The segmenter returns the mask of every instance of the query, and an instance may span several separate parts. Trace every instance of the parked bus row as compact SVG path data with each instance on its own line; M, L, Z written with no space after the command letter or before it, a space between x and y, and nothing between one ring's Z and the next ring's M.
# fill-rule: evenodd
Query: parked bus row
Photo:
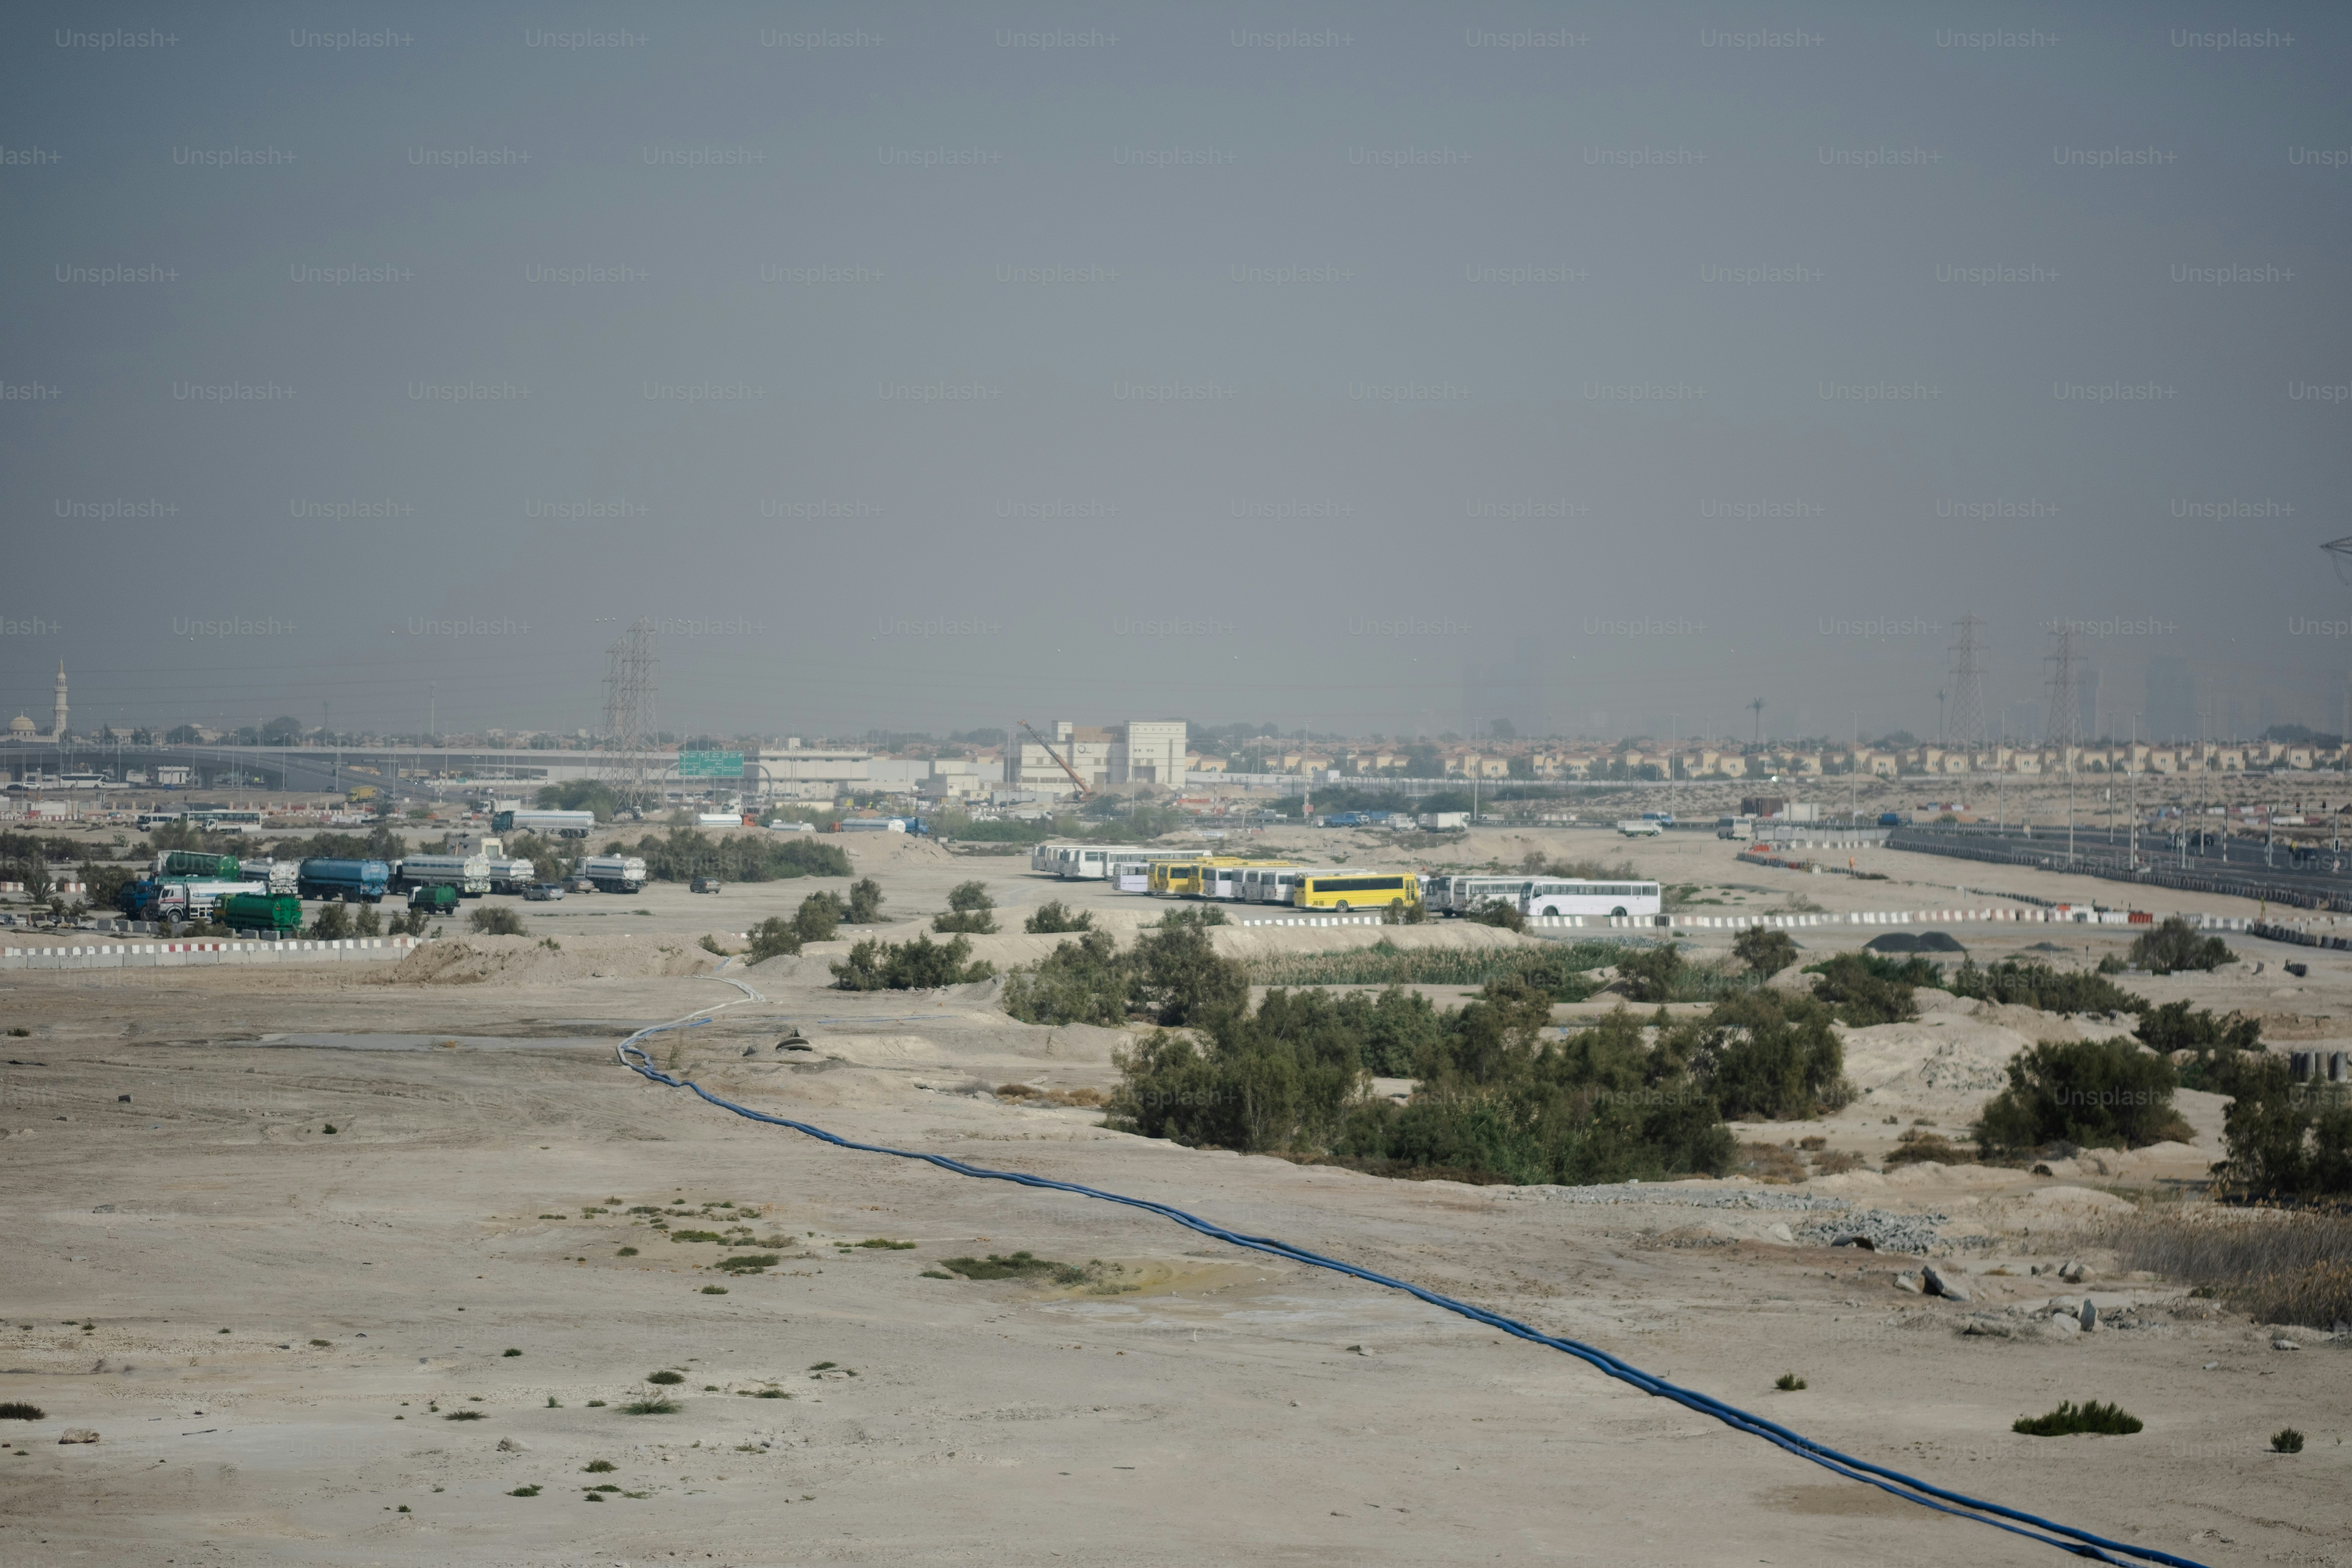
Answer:
M1142 847L1041 844L1031 850L1032 872L1069 879L1108 879L1117 890L1159 896L1346 911L1422 905L1431 913L1465 917L1497 902L1529 916L1655 916L1663 910L1660 884L1652 881L1521 877L1421 876L1350 868L1310 868L1286 861L1169 853Z

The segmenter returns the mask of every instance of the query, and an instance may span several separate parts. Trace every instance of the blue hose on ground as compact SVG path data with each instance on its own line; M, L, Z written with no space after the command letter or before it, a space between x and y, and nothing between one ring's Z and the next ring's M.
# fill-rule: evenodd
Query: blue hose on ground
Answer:
M1957 1492L1845 1454L1711 1396L1665 1382L1594 1346L1542 1332L1522 1323L1401 1279L1267 1238L1240 1234L1167 1205L1030 1174L976 1166L939 1155L859 1142L804 1122L764 1113L715 1096L693 1082L659 1070L638 1042L653 1035L707 1023L729 1003L639 1031L619 1043L620 1062L654 1083L689 1089L712 1105L757 1122L785 1128L845 1150L919 1161L957 1174L1063 1193L1139 1209L1212 1238L1392 1289L1505 1333L1567 1353L1652 1395L1672 1401L1835 1472L1921 1506L1992 1526L2087 1559L2130 1568L2132 1563L2160 1563L2171 1568L2207 1568L2196 1561L2117 1541ZM761 994L731 977L715 976L744 992L746 1001L764 1000Z

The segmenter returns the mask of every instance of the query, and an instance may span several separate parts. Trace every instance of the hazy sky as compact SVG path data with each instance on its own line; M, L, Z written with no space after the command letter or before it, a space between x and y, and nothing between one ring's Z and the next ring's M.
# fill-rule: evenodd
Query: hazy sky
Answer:
M71 671L76 726L333 715L336 727L593 725L608 642L632 616L658 617L663 725L817 733L1178 715L1391 733L1458 729L1500 705L1563 732L1748 732L1754 696L1772 733L1934 731L1958 615L1985 618L1990 722L2037 724L2052 620L2081 619L2105 730L2147 709L2151 658L2184 659L2215 729L2290 719L2336 728L2352 653L2352 592L2319 545L2350 533L2352 9L2342 5L20 5L0 33L0 450L9 538L0 586L0 701L45 721L57 660ZM1517 658L1530 679L1469 689L1465 670Z

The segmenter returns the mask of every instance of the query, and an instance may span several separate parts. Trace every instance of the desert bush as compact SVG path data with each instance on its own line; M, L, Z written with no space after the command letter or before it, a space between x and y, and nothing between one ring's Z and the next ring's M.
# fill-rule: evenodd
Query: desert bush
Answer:
M1550 1000L1535 989L1499 982L1482 998L1444 1016L1442 1037L1422 1049L1423 1082L1407 1104L1369 1099L1353 1107L1333 1152L1345 1163L1381 1174L1449 1174L1462 1179L1579 1184L1696 1173L1722 1174L1730 1169L1738 1151L1711 1096L1668 1047L1645 1044L1641 1022L1622 1006L1591 1028L1560 1042L1538 1042Z
M1629 999L1638 1003L1658 1003L1669 1000L1685 965L1680 951L1670 942L1623 955L1616 965Z
M2004 960L1982 968L1965 958L1945 984L1955 994L2061 1014L2143 1012L2152 1005L2094 973L2084 971L2057 971L2042 963Z
M1469 913L1468 918L1479 923L1523 933L1527 928L1525 917L1514 903L1499 900L1488 900Z
M1044 903L1025 920L1024 929L1029 934L1047 934L1087 931L1093 930L1092 912L1073 911L1059 900Z
M1888 1152L1884 1163L1889 1169L1906 1163L1931 1162L1948 1165L1976 1163L1971 1151L1953 1144L1941 1134L1914 1127L1904 1131L1898 1139L1897 1147Z
M942 1260L942 1267L966 1279L978 1280L1045 1279L1064 1285L1081 1283L1087 1276L1085 1268L1034 1257L1031 1252L1024 1250L1009 1255L992 1254L984 1259L967 1257ZM832 1363L820 1363L829 1368Z
M2187 1140L2192 1133L2172 1107L2178 1079L2170 1061L2126 1040L2042 1042L2008 1063L2009 1087L1986 1105L1971 1132L1987 1158L2028 1154L2046 1144L2063 1142L2089 1147L2134 1148L2169 1139Z
M846 959L830 964L837 987L845 990L927 989L985 980L995 973L992 964L970 962L971 945L968 938L959 935L946 944L933 944L927 935L919 934L911 942L884 943L877 937L856 943Z
M46 1419L46 1412L42 1407L30 1403L19 1401L0 1402L0 1420L16 1420L38 1421Z
M351 932L354 937L376 937L383 934L383 921L377 906L370 903L362 903L352 917Z
M1711 1090L1725 1117L1738 1120L1801 1120L1818 1117L1852 1100L1853 1089L1843 1078L1843 1047L1831 1026L1833 1016L1825 1005L1809 997L1760 989L1734 995L1718 1004L1706 1017L1671 1029L1663 1044L1679 1057Z
M2146 1270L2209 1292L2262 1322L2294 1323L2325 1329L2352 1318L2352 1215L2340 1210L2170 1207L2127 1215L2102 1235L2125 1268Z
M1076 942L1061 942L1051 954L1035 964L1013 971L1008 976L1002 999L1006 1013L1032 1025L1091 1024L1115 1027L1127 1020L1133 967L1118 952L1114 940L1108 933L1087 931Z
M846 911L838 895L826 891L811 894L803 900L793 918L792 927L803 943L834 940Z
M755 882L813 876L849 877L853 869L844 850L837 845L816 842L804 836L776 837L737 835L714 839L696 827L678 826L661 836L646 835L633 848L608 847L607 853L627 853L646 859L649 879L663 881L685 881L698 876L709 876L730 881Z
M857 924L878 923L881 919L879 911L886 896L878 882L870 877L858 879L851 885L843 920L844 923Z
M801 952L803 941L794 922L780 917L770 917L756 924L749 933L751 944L746 956L755 963L773 957L796 955Z
M2182 1087L2210 1090L2226 1069L2220 1058L2238 1052L2261 1050L2260 1022L2233 1013L2219 1019L2208 1010L2192 1010L2188 1001L2175 1001L2142 1013L2134 1033L2144 1043L2163 1055L2184 1050L2196 1053L2179 1068Z
M950 910L933 919L932 931L942 933L993 934L998 929L993 917L994 904L982 881L971 880L956 885L949 894Z
M468 919L469 927L475 933L520 936L527 934L524 923L517 912L509 906L478 906L470 912Z
M1914 966L1924 967L1932 978L1937 973L1934 964L1915 959L1902 965L1875 954L1844 952L1814 967L1822 977L1812 995L1829 1005L1839 1021L1853 1028L1905 1021L1918 1016L1911 982L1904 977Z
M349 908L341 901L330 901L321 905L307 934L313 940L330 941L345 939L352 933Z
M1223 926L1231 923L1223 909L1215 904L1192 904L1170 908L1156 924L1158 929L1168 930L1187 927L1197 928Z
M2352 1099L2341 1086L2294 1084L2286 1059L2273 1054L2243 1052L2217 1058L2206 1077L2211 1088L2233 1097L2225 1113L2224 1141L2228 1157L2219 1171L2224 1184L2248 1195L2326 1197L2352 1196Z
M2273 1435L2270 1445L2273 1451L2284 1454L2300 1453L2304 1448L2305 1440L2305 1436L2300 1430L2291 1427L2286 1427Z
M1503 975L1516 975L1545 988L1556 1001L1581 1001L1600 988L1586 973L1614 963L1626 948L1617 943L1584 942L1482 948L1398 949L1384 940L1371 946L1320 954L1274 954L1248 961L1252 984L1272 986L1395 984L1483 985Z
M1759 925L1745 930L1734 940L1733 955L1738 962L1760 977L1767 977L1794 963L1799 956L1799 950L1793 941L1785 931Z
M1202 923L1185 922L1171 925L1163 921L1161 927L1139 933L1129 954L1135 974L1129 1000L1134 1010L1147 1012L1166 1026L1199 1025L1246 1008L1249 985L1248 973L1241 963L1220 956Z
M2210 972L2237 958L2220 937L2203 935L2183 917L2174 916L2134 940L2128 958L2133 965L2158 974L2167 974L2184 968Z
M2112 1403L2105 1404L2093 1400L2078 1406L2063 1400L2056 1409L2040 1417L2021 1417L2012 1425L2012 1431L2022 1435L2058 1436L2077 1434L2129 1435L2142 1431L2144 1424Z

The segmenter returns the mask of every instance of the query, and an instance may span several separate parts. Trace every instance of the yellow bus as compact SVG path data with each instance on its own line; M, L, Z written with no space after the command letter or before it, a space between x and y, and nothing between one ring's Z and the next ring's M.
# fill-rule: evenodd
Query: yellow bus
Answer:
M1202 868L1219 863L1212 858L1158 859L1151 863L1149 878L1149 891L1155 896L1200 896Z
M1401 909L1422 901L1418 877L1412 873L1384 873L1343 869L1301 874L1290 889L1293 907L1339 910Z

